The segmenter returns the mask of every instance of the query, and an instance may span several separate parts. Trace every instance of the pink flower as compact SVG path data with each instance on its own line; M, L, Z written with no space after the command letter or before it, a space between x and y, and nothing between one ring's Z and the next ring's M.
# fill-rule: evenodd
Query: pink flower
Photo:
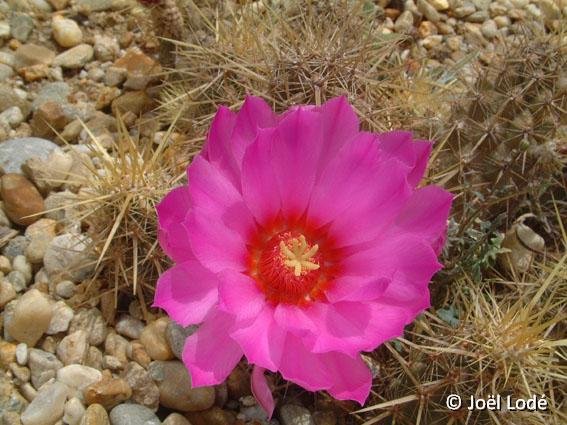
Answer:
M181 325L201 324L197 332L187 339L182 356L196 386L220 384L244 355L255 366L252 391L271 416L274 405L263 374L265 368L311 391L326 390L337 399L351 399L363 404L369 393L372 377L359 352L372 350L385 341L401 335L405 326L430 305L428 282L441 267L436 257L443 244L452 195L436 186L416 187L425 172L431 144L425 141L413 141L410 132L375 134L360 131L357 117L344 97L332 99L320 107L296 106L278 117L263 100L249 96L237 114L221 106L212 124L205 147L188 168L188 185L172 190L158 207L161 246L177 264L159 278L154 302Z

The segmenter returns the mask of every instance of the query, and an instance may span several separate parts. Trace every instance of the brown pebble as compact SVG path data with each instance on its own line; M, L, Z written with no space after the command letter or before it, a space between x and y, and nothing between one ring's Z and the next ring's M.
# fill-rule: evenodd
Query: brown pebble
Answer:
M99 404L108 410L115 406L121 402L129 399L132 394L132 390L126 381L120 378L113 378L107 374L105 374L102 380L87 387L84 391L85 402L89 405L94 404Z
M106 411L102 405L98 404L91 404L86 410L84 415L79 425L110 425L109 417Z
M170 348L166 336L166 329L169 322L169 318L163 317L146 326L140 336L140 341L151 358L155 360L168 360L174 357L173 353Z
M44 211L44 201L36 187L26 178L19 174L9 173L2 176L0 180L0 196L4 202L4 208L5 212L12 221L18 224L26 226L32 224L40 218L40 214Z

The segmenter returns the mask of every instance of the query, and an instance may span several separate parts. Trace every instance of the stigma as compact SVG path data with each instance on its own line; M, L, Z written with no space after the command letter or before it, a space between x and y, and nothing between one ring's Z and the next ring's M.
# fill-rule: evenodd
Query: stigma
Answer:
M313 261L313 257L317 254L319 248L317 244L310 246L307 242L305 236L301 234L299 237L288 240L287 243L281 240L279 246L282 260L284 265L293 269L295 277L298 277L311 271L319 269L320 265Z

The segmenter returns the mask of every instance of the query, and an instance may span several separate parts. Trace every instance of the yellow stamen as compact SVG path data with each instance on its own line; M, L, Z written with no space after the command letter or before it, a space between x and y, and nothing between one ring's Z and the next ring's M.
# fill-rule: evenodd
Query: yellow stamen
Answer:
M315 256L319 248L317 244L316 244L309 248L305 236L301 235L299 237L291 240L289 245L281 241L280 244L281 253L283 257L283 261L286 266L294 269L294 276L299 277L303 271L319 270L320 265L309 260L314 256Z

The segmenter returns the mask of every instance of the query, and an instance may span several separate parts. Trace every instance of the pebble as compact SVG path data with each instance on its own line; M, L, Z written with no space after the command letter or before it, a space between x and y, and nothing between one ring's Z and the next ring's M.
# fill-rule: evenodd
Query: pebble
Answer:
M71 87L67 83L63 82L55 82L51 83L48 83L43 86L38 93L32 104L33 110L37 110L40 106L47 102L52 101L59 104L63 105L68 103L68 97L71 93ZM46 156L41 156L42 158L46 158Z
M429 3L438 11L443 11L449 9L449 4L448 0L429 0Z
M403 34L407 34L413 29L414 19L412 12L407 10L402 12L395 22L394 26L395 32Z
M477 11L467 16L466 19L468 22L477 23L482 23L488 20L489 19L489 15L487 11Z
M68 389L66 385L58 382L44 385L38 392L36 396L22 414L21 419L23 425L54 425L63 416Z
M130 398L132 394L132 390L126 381L120 378L113 378L103 374L103 379L90 385L84 389L84 396L85 400L88 405L95 403L100 404L108 410L120 403Z
M13 363L16 359L16 345L10 342L0 340L0 367L5 368L11 363Z
M61 149L55 144L49 140L33 137L11 139L0 143L0 167L7 173L22 173L21 167L29 158L37 157L45 159L49 156L50 152L56 149ZM2 99L2 92L0 89L0 99Z
M81 30L77 23L73 20L65 18L57 14L52 21L52 33L55 40L61 47L68 48L76 46L81 43L83 39L83 35Z
M19 41L23 43L27 41L32 32L34 28L34 20L30 15L22 13L14 13L11 18L10 23L11 33L12 37Z
M115 326L116 332L121 335L125 336L131 339L139 339L142 332L144 328L144 323L140 320L134 318L128 315L123 315L117 322Z
M16 353L15 351L16 359L17 363L22 366L26 365L28 362L29 356L29 352L27 344L23 343L19 343L16 347Z
M25 235L29 240L29 244L25 250L25 255L28 261L33 264L41 264L47 248L52 239L56 236L57 221L47 218L42 218L26 228Z
M178 411L187 412L205 410L213 406L215 399L215 391L213 387L208 387L192 388L189 374L183 363L179 361L155 361L150 364L149 371L152 377L158 384L160 395L160 401L161 405Z
M45 295L34 288L22 295L18 300L11 318L9 322L5 323L6 329L10 336L20 342L25 342L28 346L33 347L45 332L48 328L52 315L52 307Z
M0 258L0 272L6 274L7 274L12 271L12 266L10 260L10 259L5 256L1 255ZM0 209L2 208L0 205Z
M464 18L471 15L476 12L476 8L471 4L466 4L461 7L455 8L454 13L455 17L460 18Z
M94 270L95 264L91 254L92 246L92 241L90 237L80 234L65 233L54 238L47 247L44 257L44 266L48 274L53 277L79 282L84 280L91 275Z
M4 124L13 128L16 127L24 121L24 117L21 109L17 106L13 106L0 113L0 123Z
M104 369L108 369L114 371L122 369L124 365L123 364L119 359L113 356L109 355L104 355L103 358L102 362L102 366Z
M131 359L145 368L151 363L151 359L145 350L142 344L138 341L131 341L127 347L127 356Z
M481 27L481 31L484 36L485 37L490 40L491 39L495 38L498 34L498 27L495 21L491 19L484 21Z
M37 389L41 387L45 383L56 376L58 370L64 366L58 358L51 353L38 349L33 348L29 350L29 358L28 363L31 373L31 379L33 386Z
M69 399L65 405L63 419L63 423L70 425L79 425L83 416L85 412L85 408L79 399L75 397Z
M31 121L29 122L34 136L45 138L55 138L58 132L61 132L71 119L68 114L64 106L54 101L46 101L36 109Z
M156 411L159 405L160 396L160 392L156 384L145 369L135 362L129 362L124 372L124 378L132 389L132 395L131 400L141 405L143 405L155 411Z
M183 416L177 413L171 413L171 414L167 416L165 420L163 421L162 425L191 425L191 423Z
M62 362L66 365L75 364L82 364L86 359L88 348L88 336L86 332L82 330L78 330L64 337L57 347L57 355Z
M8 303L16 298L17 293L13 286L9 281L5 280L0 280L0 308L4 307Z
M51 321L47 330L45 334L53 335L58 333L67 331L74 314L72 308L67 305L64 301L59 301L54 304L53 309L53 315Z
M19 385L22 385L24 383L29 382L31 375L30 371L27 367L18 365L17 363L10 363L9 368L13 375L15 379L16 380L20 382L15 382Z
M55 10L61 10L65 9L68 5L70 1L71 0L48 0L49 2Z
M168 360L174 357L167 341L166 332L167 326L170 321L167 317L162 317L146 326L140 336L140 340L150 357L155 360Z
M4 21L0 21L0 39L5 40L10 38L11 34L10 26L9 22Z
M22 169L25 173L36 185L41 192L45 194L60 188L69 175L73 165L73 157L69 154L60 150L54 150L49 155L47 159L33 158L26 161L22 167ZM68 119L63 111L60 117L53 121L48 118L44 123L50 123L50 127L59 131L63 129L67 123ZM47 102L42 107L53 104L53 102ZM35 113L37 114L42 108Z
M99 404L91 404L86 410L84 415L81 421L80 425L111 425L109 420L108 415L104 407Z
M8 65L6 65L2 63L0 63L0 82L2 82L9 79L10 78L14 75L14 71L13 68Z
M62 298L67 299L71 298L74 294L75 290L75 285L72 281L66 280L64 280L56 284L55 291L56 295L57 295Z
M118 335L113 331L108 333L105 342L105 352L119 359L124 365L127 361L128 341L120 335Z
M439 22L441 20L441 16L433 6L425 0L417 0L417 9L429 20L435 23Z
M62 53L55 57L53 64L57 66L68 69L74 69L81 68L89 62L93 58L94 54L93 47L87 44L80 44Z
M128 50L124 56L115 61L114 66L116 68L121 68L127 70L127 78L124 84L126 88L133 90L143 90L152 81L157 80L157 76L161 71L161 67L158 62L146 55L139 48L132 48Z
M191 325L185 328L173 321L169 321L168 325L166 329L166 335L167 341L175 357L182 361L182 354L185 342L187 338L195 332L199 327L195 325Z
M90 345L97 346L103 343L107 336L107 331L105 322L100 311L96 308L89 309L82 309L76 312L74 317L71 322L69 332L74 332L78 330L85 330L89 338L88 340Z
M81 13L88 15L93 12L99 12L111 9L113 6L114 0L76 0L76 4L77 10Z
M230 425L235 424L236 420L236 415L232 412L224 410L216 406L212 408L204 411L196 412L190 412L186 413L186 417L189 419L190 423L198 425Z
M113 61L117 56L120 50L120 47L116 39L117 38L102 34L96 34L94 37L94 54L96 59L103 62Z
M12 286L17 293L22 292L27 287L27 283L29 282L26 278L21 272L17 271L12 271L6 276L6 280L11 283Z
M20 95L20 91L11 87L6 84L0 84L0 112L14 106L18 106L24 115L24 118L28 116L31 110L31 104L26 99ZM9 142L9 139L0 144L0 166L2 166L5 172L11 172L6 166L9 161L6 160L6 153L4 152L4 148L1 148L4 144ZM19 166L17 168L19 172Z
M60 368L57 372L57 380L65 384L70 388L79 391L81 394L89 386L102 380L102 373L97 369L87 366L76 364L72 364Z
M32 277L32 268L26 257L23 255L17 255L13 260L12 264L13 270L21 273L26 281L26 285L31 281Z
M36 221L40 218L40 214L44 211L44 205L42 196L36 188L28 179L21 175L14 173L6 173L0 179L0 195L4 203L4 210L8 217L15 223L26 226Z
M101 370L102 368L103 355L101 351L96 347L90 346L89 349L87 356L87 360L85 361L85 365L92 367L98 370Z
M112 409L110 413L110 420L113 425L161 425L161 422L151 409L137 404L121 404Z
M280 407L280 418L282 422L282 425L315 425L313 418L309 410L301 406L288 404Z

